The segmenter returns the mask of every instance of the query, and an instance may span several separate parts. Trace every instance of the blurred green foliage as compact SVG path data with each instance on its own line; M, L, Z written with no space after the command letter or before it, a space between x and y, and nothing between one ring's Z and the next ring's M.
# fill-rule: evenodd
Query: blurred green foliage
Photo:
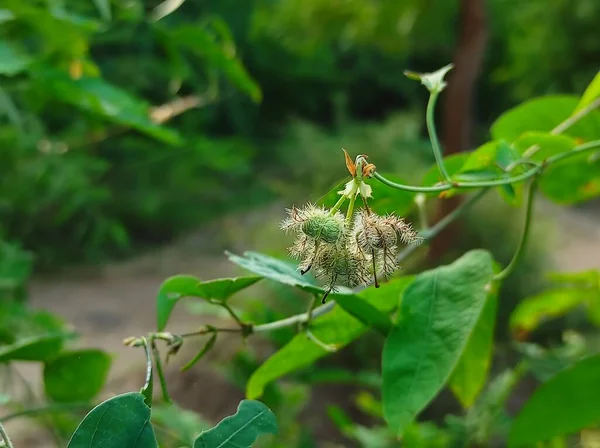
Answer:
M155 21L157 1L102 2L6 0L0 11L0 217L4 235L36 253L41 264L100 260L128 253L141 244L162 242L226 210L258 203L278 194L294 195L294 183L311 184L320 192L336 180L323 175L329 160L337 160L339 147L352 145L352 150L372 154L373 160L390 168L412 165L422 130L410 116L423 106L424 94L399 73L414 66L425 70L453 57L458 16L458 1L377 1L272 0L183 2L175 12ZM487 2L490 40L479 92L478 122L484 125L513 103L541 93L580 91L595 73L600 46L592 31L600 19L600 6L595 0L531 2L492 0ZM193 95L197 103L184 113L169 117L168 111L151 108ZM316 129L344 135L319 141ZM393 118L400 108L407 120ZM358 122L369 119L368 128Z

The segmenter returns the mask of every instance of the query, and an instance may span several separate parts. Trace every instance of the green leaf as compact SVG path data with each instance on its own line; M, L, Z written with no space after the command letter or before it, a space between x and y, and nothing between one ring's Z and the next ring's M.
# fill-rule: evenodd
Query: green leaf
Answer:
M201 419L198 413L181 408L174 404L170 405L161 405L159 404L152 407L151 416L152 422L157 424L164 428L168 428L171 433L188 446L193 446L194 441L200 434L204 430L209 429L212 425Z
M314 362L331 353L310 340L303 333L297 335L287 344L263 363L252 375L247 385L246 394L248 398L256 398L262 395L267 384L287 374L313 364ZM325 343L334 345L340 348L346 346L367 331L368 327L363 324L339 307L335 307L331 312L314 320L311 324L310 329L314 336ZM368 288L360 292L358 296L381 312L388 313L398 306L401 294L414 278L410 276L404 276L384 284L379 288Z
M587 107L595 101L600 98L600 70L594 78L590 83L584 92L584 93L574 112L576 113Z
M575 140L571 137L563 135L555 135L544 132L524 132L514 143L514 147L522 154L531 147L536 146L540 147L530 159L534 161L542 161L553 155L564 152L568 152L575 148L576 144Z
M165 32L171 36L171 39L181 47L189 50L206 61L207 65L223 72L227 79L257 102L262 99L262 94L259 86L252 78L241 63L236 57L234 48L229 45L221 45L208 30L199 25L183 25Z
M368 302L355 295L339 295L335 294L332 298L343 310L360 321L365 325L369 327L372 327L386 337L391 329L392 323L390 317L380 311Z
M443 386L454 369L475 327L485 303L493 274L493 259L487 251L475 250L469 252L452 264L421 273L405 291L400 310L400 320L393 328L385 343L382 359L382 373L383 381L382 392L384 412L388 424L395 433L402 434L405 428L438 392Z
M297 287L311 293L321 294L325 293L324 289L317 285L313 277L309 275L301 275L297 270L295 265L264 254L249 251L240 256L227 252L226 253L230 261L247 270L257 275L271 280L275 282ZM342 287L336 287L338 294L353 294L350 289Z
M139 448L158 448L153 428L150 422L151 409L145 404L143 394L132 392L113 397L101 403L90 411L79 425L68 444L67 448L114 448L118 447Z
M45 363L43 372L45 393L47 397L56 402L83 402L91 400L100 392L106 381L112 360L108 354L100 350L88 349L60 353L59 356Z
M600 161L599 152L590 154L583 154L569 158L569 159L550 166L546 169L544 174L539 181L539 188L548 198L557 203L562 204L575 204L600 196Z
M460 153L454 154L444 158L444 162L449 175L452 176L460 171L467 159L469 158L470 154L466 152L462 152ZM424 176L422 183L425 186L431 186L444 181L440 174L437 164L431 166Z
M586 301L590 296L590 292L584 289L568 288L562 288L545 291L538 295L524 299L518 305L512 313L510 319L510 326L513 332L520 333L524 332L528 333L539 327L544 321L564 315Z
M525 404L512 425L509 437L509 448L534 446L535 442L549 440L555 437L572 433L600 421L600 389L597 382L600 377L600 354L582 360L560 372L539 387Z
M199 278L189 275L177 275L169 278L162 283L157 298L157 327L160 332L164 329L173 310L177 302L181 299L187 297L195 297L210 300L225 302L234 294L252 285L263 277L255 276L219 279L202 282Z
M13 76L21 72L27 68L31 61L30 57L10 42L4 40L0 40L0 75Z
M33 73L33 78L44 92L48 92L58 99L85 111L96 114L112 122L130 127L168 144L179 144L183 141L180 136L174 131L154 123L150 119L149 105L141 99L134 97L127 92L99 78L84 77L76 80L71 79L67 74L57 70L39 69Z
M111 20L111 9L110 0L93 0L94 3L97 9L104 20L109 21Z
M43 335L20 338L14 343L0 348L0 363L16 360L29 361L47 361L55 357L63 347L65 339L69 338L72 335L61 333L55 333Z
M442 91L447 85L444 79L447 73L453 68L453 64L449 64L432 73L424 73L424 74L407 71L405 71L405 74L408 78L421 81L422 84L432 93L438 93Z
M278 428L276 418L272 412L267 406L260 402L251 400L242 400L239 405L236 414L225 418L214 427L201 433L194 443L194 448L250 448L260 434L277 434Z
M449 387L464 408L471 408L486 382L491 364L494 340L494 330L498 303L497 290L488 295L482 312L462 354L449 380Z
M509 142L513 142L526 132L536 131L548 133L561 123L571 116L579 101L578 97L565 95L539 97L525 102L501 115L494 123L491 128L492 139L504 139ZM592 111L561 134L583 139L585 141L597 139L600 134L600 113Z

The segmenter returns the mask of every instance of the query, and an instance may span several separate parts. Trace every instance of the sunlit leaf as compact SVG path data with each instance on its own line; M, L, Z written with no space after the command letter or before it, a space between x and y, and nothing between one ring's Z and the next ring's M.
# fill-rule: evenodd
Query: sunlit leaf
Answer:
M0 75L13 76L21 72L27 68L31 61L30 57L25 54L22 50L10 42L5 40L0 40Z
M600 70L587 87L582 96L580 101L577 106L574 112L576 113L589 106L600 98Z
M512 448L535 446L536 442L549 440L555 437L573 433L600 421L600 389L597 382L600 377L600 355L595 355L580 361L558 373L547 382L541 385L523 407L511 427L508 446Z
M126 393L109 399L101 403L89 412L79 425L68 444L67 448L113 448L117 447L140 448L159 448L150 419L151 411L144 401L142 393Z
M526 132L550 132L558 125L570 117L580 100L576 96L559 95L540 97L527 101L504 113L495 121L491 128L491 134L494 139L504 139L509 142L513 142ZM600 134L600 112L593 111L561 133L562 134L587 141L597 139Z
M596 153L591 153L578 155L548 167L539 182L539 188L548 198L557 203L562 204L576 204L600 196L600 150ZM597 135L600 136L600 129Z
M269 408L261 402L250 400L242 400L239 405L236 414L225 418L213 428L203 431L194 443L194 448L250 448L260 434L277 434L278 430L277 421L275 416Z
M564 315L586 301L590 296L590 292L583 289L569 288L549 290L535 296L527 298L521 301L511 315L510 320L510 325L512 330L517 333L524 332L529 333L538 327L544 321Z
M514 141L514 146L522 155L530 148L534 146L539 147L529 160L538 161L542 161L553 155L564 152L568 152L575 148L576 144L575 140L571 137L563 135L555 135L544 132L526 132Z
M385 418L393 432L401 435L406 427L441 389L454 369L476 325L488 295L493 273L493 259L487 251L476 250L467 253L452 264L421 273L405 291L400 310L400 318L388 337L383 350L382 365L383 384L382 393Z

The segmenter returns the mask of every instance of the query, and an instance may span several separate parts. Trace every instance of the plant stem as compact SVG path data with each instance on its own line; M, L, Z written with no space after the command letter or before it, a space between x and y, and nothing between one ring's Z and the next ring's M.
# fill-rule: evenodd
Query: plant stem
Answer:
M215 301L214 304L219 305L224 308L241 328L245 328L248 327L248 324L244 323L228 304L224 302L220 301Z
M357 194L353 191L351 195L349 204L348 209L346 215L346 224L350 224L352 219ZM355 187L358 188L358 186Z
M154 339L153 338L150 342L155 363L156 369L159 379L163 396L163 400L168 404L172 403L168 390L166 380L162 366L162 362L160 358L160 354L156 346Z
M524 251L527 241L531 225L531 220L537 182L537 178L533 178L530 184L528 193L524 229L519 244L516 251L508 265L500 272L493 277L494 280L502 280L509 276L513 272L521 257Z
M13 445L5 429L2 424L1 422L0 424L0 435L1 435L5 445L8 448L13 448Z
M486 181L466 182L456 182L430 186L414 186L396 183L387 179L377 172L374 173L374 177L381 182L390 187L406 191L427 193L447 191L453 188L460 189L482 188L498 186L510 184L526 180L536 175L549 166L563 160L580 154L596 148L600 146L600 140L596 140L578 146L572 150L554 155L548 158L543 164L537 165L522 174L502 179L495 179Z
M88 409L91 407L90 403L80 402L82 403L63 403L53 404L41 407L31 408L16 412L0 417L0 421L6 423L7 421L22 417L34 416L40 414L64 411L73 411L83 409Z
M331 210L330 209L329 215L332 216L340 209L344 202L346 198L345 194L344 196L343 194L338 200Z
M442 176L446 182L451 183L451 180L444 163L443 156L436 130L434 115L435 107L439 93L438 91L432 91L429 98L426 113L426 123L430 140L437 165Z

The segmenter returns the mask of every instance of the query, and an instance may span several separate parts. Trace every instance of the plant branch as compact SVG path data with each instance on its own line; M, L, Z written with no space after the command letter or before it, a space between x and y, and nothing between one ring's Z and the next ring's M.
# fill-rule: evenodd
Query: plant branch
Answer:
M450 176L447 171L444 163L443 156L436 130L434 117L435 105L440 92L436 90L431 92L428 103L426 113L426 123L433 151L440 173L446 182L451 183Z
M531 221L537 183L537 177L534 177L531 181L528 192L524 228L519 244L516 251L508 265L500 272L493 277L494 280L503 280L511 274L520 260L523 254L528 238L531 226Z
M2 437L4 444L7 448L13 448L13 445L2 423L0 423L0 434Z

